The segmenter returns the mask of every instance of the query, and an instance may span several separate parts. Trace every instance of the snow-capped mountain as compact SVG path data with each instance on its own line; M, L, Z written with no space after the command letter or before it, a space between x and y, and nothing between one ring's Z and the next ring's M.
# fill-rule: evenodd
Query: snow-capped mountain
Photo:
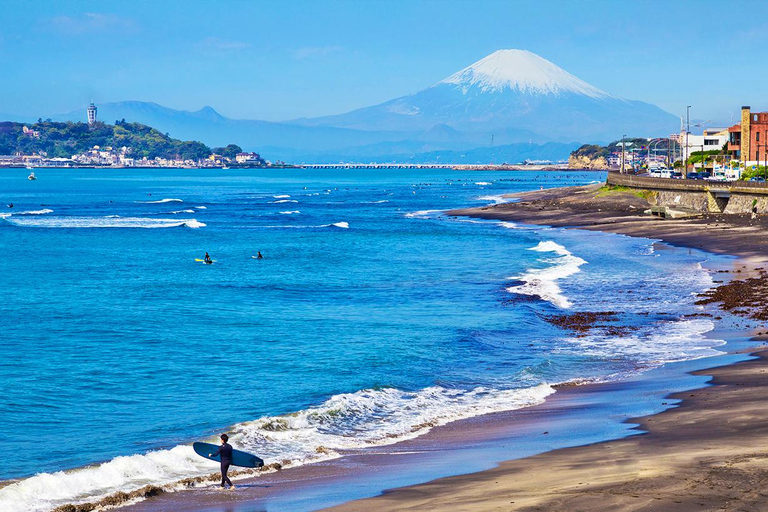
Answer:
M339 115L295 121L305 125L330 126L364 130L412 131L427 130L436 125L445 125L459 132L494 135L499 143L527 140L614 140L626 133L641 136L667 135L675 130L678 118L651 104L617 98L587 83L540 56L525 50L499 50L424 90L377 105Z
M508 90L523 94L560 96L568 94L579 94L595 98L609 98L610 95L583 81L550 62L531 52L524 50L499 50L443 80L438 84L448 84L456 86L465 94L473 88L478 88L483 92L502 92Z

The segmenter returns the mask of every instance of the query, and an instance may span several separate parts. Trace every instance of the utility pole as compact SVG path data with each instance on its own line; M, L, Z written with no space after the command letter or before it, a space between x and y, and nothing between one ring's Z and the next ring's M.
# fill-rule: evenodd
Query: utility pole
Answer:
M689 143L689 139L688 139L690 131L690 110L691 106L687 106L686 121L687 126L686 130L685 149L684 156L685 154L685 159L683 173L683 178L687 178L688 163L690 151Z
M625 170L625 141L626 135L622 135L622 148L621 169L621 174L624 174Z

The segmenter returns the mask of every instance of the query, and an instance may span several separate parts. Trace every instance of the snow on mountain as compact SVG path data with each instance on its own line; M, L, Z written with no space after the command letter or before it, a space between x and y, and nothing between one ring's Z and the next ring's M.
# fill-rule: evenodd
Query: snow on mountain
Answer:
M551 94L559 97L565 93L579 94L595 98L606 98L610 95L576 77L549 61L531 52L524 50L508 49L495 52L443 80L438 83L457 85L465 94L472 87L477 87L484 92L499 92L509 89L525 94Z
M424 90L379 104L338 115L294 121L303 125L328 126L359 130L414 131L430 130L434 125L444 125L467 136L489 140L493 136L497 144L508 144L527 141L542 142L554 140L587 142L615 140L627 132L641 136L665 136L675 131L678 118L651 104L618 98L591 85L536 54L523 50L499 50Z

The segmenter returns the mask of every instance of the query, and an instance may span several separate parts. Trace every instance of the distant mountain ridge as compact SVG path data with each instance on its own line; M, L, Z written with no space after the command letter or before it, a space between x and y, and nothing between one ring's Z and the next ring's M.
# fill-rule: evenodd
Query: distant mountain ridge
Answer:
M398 158L431 159L437 151L447 155L464 154L468 150L498 146L523 147L515 144L562 143L562 153L552 157L566 160L574 143L606 142L627 133L636 136L665 136L677 130L678 118L645 102L620 99L585 82L540 56L524 50L499 50L421 91L372 106L337 115L278 122L226 118L209 106L196 111L175 110L153 103L129 101L99 105L99 118L108 122L119 120L148 124L181 139L200 140L212 146L233 142L248 150L259 151L269 158L302 161L323 155L324 160L349 161ZM85 120L84 108L66 114L51 116L54 120Z
M676 117L651 104L617 98L581 80L543 58L525 50L499 50L428 88L419 92L344 114L295 121L308 126L331 126L363 130L423 130L440 123L460 131L499 137L502 143L516 142L517 134L525 131L533 133L535 141L558 140L614 140L618 131L648 136L667 135L675 130L678 121Z

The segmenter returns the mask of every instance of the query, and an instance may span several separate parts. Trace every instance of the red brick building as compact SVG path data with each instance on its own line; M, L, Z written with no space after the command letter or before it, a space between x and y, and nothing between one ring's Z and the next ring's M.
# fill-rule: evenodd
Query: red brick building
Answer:
M752 113L749 106L743 106L741 113L741 123L728 128L729 138L728 149L732 157L745 163L755 163L760 162L763 166L768 159L768 112Z

